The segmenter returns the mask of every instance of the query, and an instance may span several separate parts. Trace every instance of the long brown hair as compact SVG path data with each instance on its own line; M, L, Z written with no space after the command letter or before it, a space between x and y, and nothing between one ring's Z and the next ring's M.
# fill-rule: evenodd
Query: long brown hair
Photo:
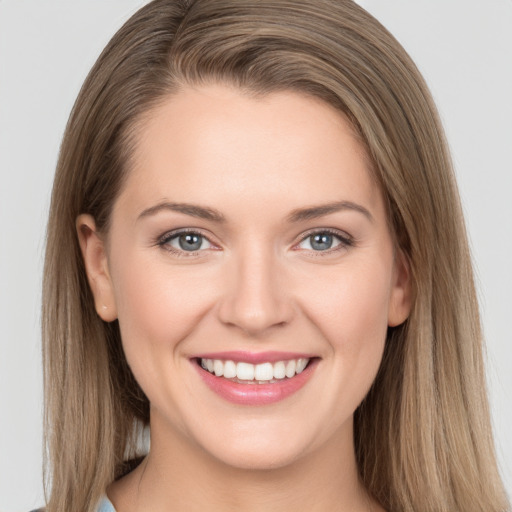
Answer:
M469 252L459 199L445 139L433 101L419 72L400 44L370 15L350 0L156 0L139 10L110 41L86 79L70 117L64 137L55 178L48 229L43 289L43 338L47 458L48 512L68 510L93 511L107 485L130 468L129 460L137 456L136 440L138 429L149 422L149 404L130 371L123 354L117 322L105 323L96 314L75 232L75 218L82 213L92 214L99 230L108 233L110 214L130 163L140 119L163 100L186 86L215 82L228 83L260 95L279 90L299 91L322 99L346 114L359 134L388 206L389 222L397 244L409 260L415 298L410 318L402 325L389 330L383 361L375 383L355 415L355 444L360 477L371 494L388 510L406 511L497 512L509 509L496 466L483 369L482 339Z

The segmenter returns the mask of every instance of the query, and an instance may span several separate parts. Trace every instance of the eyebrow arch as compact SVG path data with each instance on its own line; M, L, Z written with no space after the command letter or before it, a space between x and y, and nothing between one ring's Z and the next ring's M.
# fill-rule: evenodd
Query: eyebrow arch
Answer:
M370 212L364 207L356 203L349 201L339 201L326 204L292 210L292 211L287 217L287 223L294 223L309 220L340 211L349 210L359 212L373 222L373 218ZM221 223L225 223L226 219L222 213L212 208L200 206L188 203L183 203L169 202L165 201L142 211L137 220L154 215L162 211L172 211L215 222Z
M216 210L208 207L204 207L187 203L166 202L166 201L146 209L139 215L137 220L154 215L162 211L173 211L199 218L220 223L224 223L226 220L223 214Z
M359 204L349 201L340 201L294 210L288 215L287 220L290 223L294 223L318 218L319 217L340 211L349 210L355 211L361 213L372 222L374 220L369 210Z

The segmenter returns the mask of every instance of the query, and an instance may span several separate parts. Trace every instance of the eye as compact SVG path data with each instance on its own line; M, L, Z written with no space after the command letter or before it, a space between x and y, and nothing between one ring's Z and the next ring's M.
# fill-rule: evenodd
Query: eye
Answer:
M349 237L329 231L316 231L308 235L299 243L297 247L304 250L309 250L317 252L330 252L348 247L353 245L353 241Z
M208 249L213 247L212 243L203 235L200 233L192 231L186 231L177 233L164 235L164 237L159 241L159 245L172 252L178 253L189 252L191 253Z

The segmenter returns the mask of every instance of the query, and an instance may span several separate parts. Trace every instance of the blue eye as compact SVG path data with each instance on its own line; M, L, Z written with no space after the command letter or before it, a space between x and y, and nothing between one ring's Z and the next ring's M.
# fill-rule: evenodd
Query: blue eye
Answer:
M162 240L161 245L166 246L172 251L194 252L211 248L212 246L208 239L199 233L195 232L183 232L170 236L169 236Z
M298 246L302 249L315 251L316 252L324 252L332 250L341 249L352 245L352 241L346 237L326 231L320 231L311 234L303 239Z
M319 234L312 235L307 239L310 241L310 245L312 249L321 251L326 250L332 248L334 241L334 236L330 234L326 233L321 233Z
M169 233L161 237L157 242L159 246L173 253L177 256L185 256L188 252L190 255L210 249L216 249L207 237L196 231L182 231L177 233ZM303 250L311 251L315 253L331 253L348 248L353 245L352 239L341 234L325 230L311 233L303 238L301 242L296 247Z

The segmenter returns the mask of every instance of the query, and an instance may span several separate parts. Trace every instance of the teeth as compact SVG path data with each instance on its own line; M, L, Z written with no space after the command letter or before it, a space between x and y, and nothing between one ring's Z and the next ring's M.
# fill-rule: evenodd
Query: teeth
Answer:
M297 365L296 372L298 374L302 372L305 368L309 360L302 358L297 361Z
M216 376L223 376L224 368L223 362L219 360L214 360L213 363L214 372Z
M286 367L284 362L282 361L278 361L280 362L275 363L273 367L273 377L276 379L282 379L286 377Z
M286 363L286 367L285 372L286 377L290 378L294 376L296 371L297 363L295 360L291 360Z
M237 365L232 361L225 361L224 365L224 369L223 376L226 378L233 378L237 376Z
M255 370L254 365L248 363L238 362L236 368L237 372L236 375L239 380L254 380ZM220 360L221 364L223 364Z
M259 364L255 366L255 370L254 374L255 376L255 380L271 380L273 377L273 365L270 363L262 363L264 364Z
M201 359L200 363L203 368L219 377L223 377L229 379L236 379L244 381L255 381L252 383L268 383L276 379L290 378L302 372L310 361L308 358L300 358L295 360L280 361L273 363L268 362L255 365L250 363L242 362L236 363L230 360L225 361L217 359Z

